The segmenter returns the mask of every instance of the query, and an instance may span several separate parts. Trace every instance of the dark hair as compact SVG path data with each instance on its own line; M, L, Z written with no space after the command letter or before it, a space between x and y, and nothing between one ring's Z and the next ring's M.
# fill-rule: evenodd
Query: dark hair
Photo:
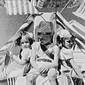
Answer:
M15 45L21 46L19 45L21 45L21 36L15 40Z
M33 44L34 40L34 39L28 36L26 37L26 41L29 41L30 46ZM29 35L27 33L23 35L21 36L24 36ZM22 38L21 39L22 41Z
M58 34L56 41L57 39L57 44L56 42L57 45L62 44L62 47L65 47L65 38L63 37L61 38ZM71 36L70 41L70 42L74 43L72 45L72 48L74 46L75 48L75 38L72 34L72 38Z
M34 40L35 39L29 38L29 42L30 46L33 44Z
M80 72L83 74L85 73L85 71Z
M58 34L56 41L58 42L55 44L60 45L58 44L63 44L63 40L64 42L63 38L61 38Z
M32 1L30 0L29 0L30 2Z

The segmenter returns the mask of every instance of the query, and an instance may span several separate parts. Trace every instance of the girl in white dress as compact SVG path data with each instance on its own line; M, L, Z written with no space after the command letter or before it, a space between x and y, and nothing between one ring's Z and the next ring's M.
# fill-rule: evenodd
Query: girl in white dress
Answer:
M57 44L59 48L59 54L60 58L59 58L62 62L63 65L67 67L69 67L74 70L74 71L77 75L79 78L83 79L83 77L81 73L81 71L77 65L74 60L73 52L74 50L73 51L74 46L76 43L75 44L75 39L70 33L70 32L64 29L60 30L57 34ZM72 83L70 84L68 82L68 85L73 85ZM66 81L64 80L64 78L62 82ZM65 85L67 85L66 83ZM60 62L59 61L59 63L60 63ZM60 80L60 82L61 82L61 81Z
M31 33L27 33L24 35L22 35L21 42L21 49L20 54L17 55L17 56L13 54L12 53L11 51L11 57L13 60L13 61L8 67L6 71L9 78L10 77L14 77L23 76L24 74L25 66L30 63L29 60L30 62L31 50L31 44L33 43L32 34ZM28 62L28 63L27 64L27 62ZM28 69L29 69L29 68L28 67Z

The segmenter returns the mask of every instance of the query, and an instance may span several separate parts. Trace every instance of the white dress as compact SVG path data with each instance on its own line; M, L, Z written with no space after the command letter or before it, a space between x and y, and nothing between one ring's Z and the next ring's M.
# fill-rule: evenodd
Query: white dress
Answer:
M44 65L49 65L49 63L52 63L54 61L50 58L49 59L48 55L46 55L46 53L41 49L40 42L35 42L34 44L33 42L32 48L35 49L31 52L35 53L35 57L36 55L39 56L35 58L37 59L33 61L37 61L36 62L38 66L38 68L40 68ZM49 82L48 79L44 82L43 81L44 78L42 77L38 71L34 68L32 68L29 72L28 76L29 74L33 77L36 78L38 75L39 77L37 79L36 84L37 85L41 85L41 82L46 84L43 84L46 85L48 84L49 85L51 84ZM47 62L45 61L44 63L43 59L50 60L52 61L52 62L48 62L47 60ZM49 48L49 51L54 51L52 50L56 47L51 48L53 47ZM38 61L38 59L41 59L41 61ZM33 52L34 51L36 52Z
M14 59L13 63L12 61L11 64L10 63L6 70L8 77L9 79L9 77L13 77L22 76L24 71L25 64L21 64L17 63ZM21 53L22 58L20 59L23 61L29 59L29 58L31 55L31 51L28 47L28 49L23 49L23 51ZM18 57L18 56L17 55L17 57Z
M73 57L73 49L70 49L62 48L60 54L60 59L65 60L74 58Z
M70 49L62 48L60 54L60 59L65 61L66 60L74 59L73 58L73 49ZM74 85L72 80L71 77L72 76L69 76L69 80L68 77L64 74L62 73L59 78L58 81L59 81L59 85L62 85L63 82L63 85ZM64 69L62 66L61 71L66 70L71 70L71 68L66 65L68 64L64 63L64 67L65 65ZM70 84L69 81L67 81L70 80ZM65 67L66 67L66 68L65 69Z

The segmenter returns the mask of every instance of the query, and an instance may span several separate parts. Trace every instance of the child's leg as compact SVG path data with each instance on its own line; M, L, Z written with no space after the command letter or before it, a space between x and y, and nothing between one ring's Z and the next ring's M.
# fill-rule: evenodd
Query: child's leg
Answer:
M51 85L57 85L56 80L57 76L57 72L55 68L51 68L48 73L48 80L49 80Z
M29 73L27 74L26 79L26 85L33 85L33 81L37 78L39 74L35 69L31 69Z

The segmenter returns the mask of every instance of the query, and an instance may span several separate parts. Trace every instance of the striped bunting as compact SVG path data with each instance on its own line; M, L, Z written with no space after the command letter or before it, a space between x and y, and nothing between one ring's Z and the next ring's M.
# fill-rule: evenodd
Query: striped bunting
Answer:
M69 22L74 28L76 33L79 34L84 38L85 38L85 26L74 20L72 20Z
M37 9L35 9L34 5L33 7L34 2L33 1L35 0L31 0L31 2L28 0L7 0L4 2L6 2L5 6L7 11L7 14L10 15L17 15L17 14L21 15L31 13L29 14L38 13Z
M79 17L84 20L85 20L85 0L83 0L78 9L74 12L72 13L76 16Z

